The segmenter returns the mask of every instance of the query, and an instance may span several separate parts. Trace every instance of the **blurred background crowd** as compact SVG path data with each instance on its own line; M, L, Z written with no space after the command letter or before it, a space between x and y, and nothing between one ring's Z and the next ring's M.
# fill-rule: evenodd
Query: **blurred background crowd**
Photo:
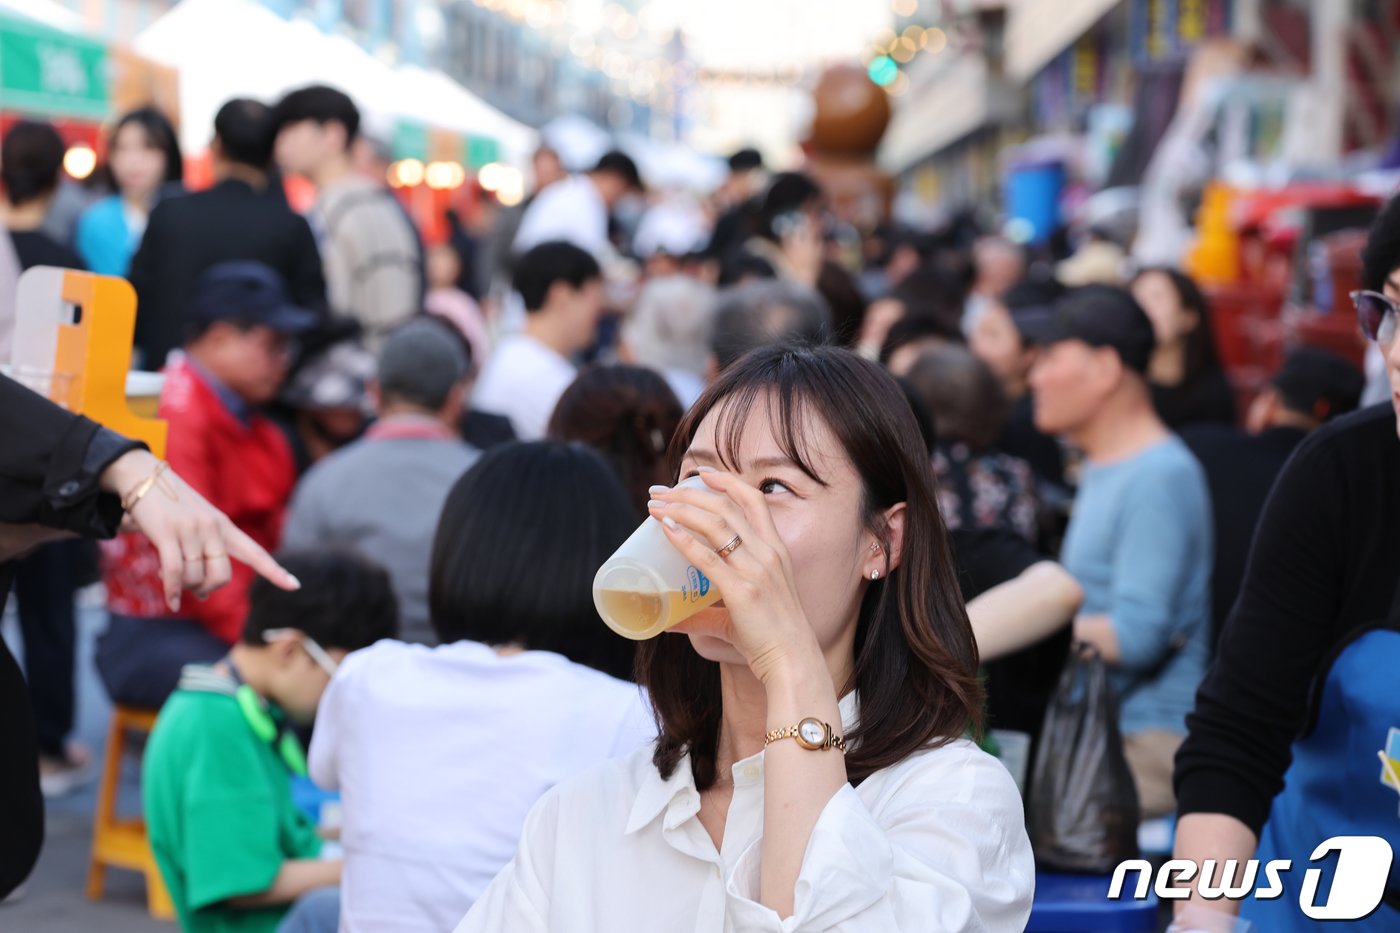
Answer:
M510 637L627 681L633 648L595 621L588 591L593 571L645 514L649 485L673 482L664 454L681 416L720 372L749 351L781 341L836 342L888 368L920 417L966 599L975 604L996 747L1022 784L1073 636L1099 646L1124 697L1122 729L1144 816L1174 812L1171 767L1196 692L1243 579L1250 540L1272 480L1305 435L1337 416L1390 395L1382 355L1358 330L1348 293L1363 286L1365 234L1400 179L1400 4L1378 0L770 0L761 4L575 0L0 0L0 168L7 239L0 240L0 359L10 359L17 277L30 266L57 266L128 278L138 298L133 368L160 373L172 468L269 549L351 548L388 571L403 641L426 644L491 636L443 627L432 606L483 599L493 574L512 581L489 605ZM240 636L249 605L249 571L208 600L166 608L151 546L128 534L100 548L69 541L36 551L18 575L6 633L30 680L46 794L88 807L99 757L93 708L160 708L189 662L216 662ZM453 513L475 581L440 593L432 539ZM1126 474L1101 466L1122 454L1165 492L1160 500L1122 497ZM58 880L76 872L46 861L36 879L40 907L78 896ZM483 543L536 523L525 566ZM1118 371L1057 352L1066 339L1114 351ZM1128 554L1126 516L1148 524L1151 549ZM1132 444L1160 426L1172 433L1168 454ZM67 861L86 858L86 824L73 828Z

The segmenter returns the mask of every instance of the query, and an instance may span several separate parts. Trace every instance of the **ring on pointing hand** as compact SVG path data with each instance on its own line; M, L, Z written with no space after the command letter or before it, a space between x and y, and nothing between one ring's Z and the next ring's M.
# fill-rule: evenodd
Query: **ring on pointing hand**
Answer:
M742 543L741 535L735 534L733 538L725 545L715 552L722 558L726 557L737 549Z

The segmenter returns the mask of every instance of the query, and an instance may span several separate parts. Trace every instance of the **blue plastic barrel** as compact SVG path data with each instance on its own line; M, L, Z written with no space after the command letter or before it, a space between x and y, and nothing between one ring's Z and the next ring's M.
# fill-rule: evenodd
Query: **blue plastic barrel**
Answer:
M1030 243L1042 244L1060 224L1060 202L1065 185L1066 174L1064 164L1058 161L1046 162L1032 162L1014 166L1009 170L1006 185L1006 214L1008 219L1019 220L1029 223L1033 231Z

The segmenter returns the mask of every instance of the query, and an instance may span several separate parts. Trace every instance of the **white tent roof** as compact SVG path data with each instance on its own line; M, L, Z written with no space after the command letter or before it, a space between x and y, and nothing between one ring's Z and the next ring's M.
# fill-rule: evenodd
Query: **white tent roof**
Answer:
M271 101L299 84L324 83L339 87L355 99L362 111L367 132L386 139L391 137L395 123L400 117L464 134L493 136L500 144L502 160L523 165L536 144L538 132L501 113L440 72L413 67L392 68L345 37L325 35L307 21L288 22L253 0L184 0L139 35L132 45L138 53L180 70L181 144L189 151L201 151L208 143L216 110L230 98L243 95Z
M361 111L363 129L369 134L386 141L392 137L394 126L402 108L397 105L397 75L393 68L368 52L347 37L324 34L309 22L299 21L290 25L297 33L299 46L315 61L316 81L341 89L352 97Z
M85 35L88 31L82 16L52 0L0 0L0 13L15 14L65 32Z
M635 133L624 133L619 136L619 147L635 161L646 184L659 188L705 195L712 193L724 180L728 172L727 163L717 156L699 152L689 146L674 142L662 143Z
M139 54L179 70L181 113L181 145L188 152L203 151L211 138L213 119L222 103L237 96L272 99L294 86L314 80L313 50L306 48L300 32L290 23L253 0L184 0L135 38L132 46Z
M539 132L499 111L439 71L429 71L416 66L403 66L398 71L398 92L400 105L410 111L405 114L428 124L471 135L484 135L494 138L500 146L500 160L522 166L538 144Z
M612 147L611 135L592 121L578 114L571 113L558 116L545 125L542 130L543 137L559 156L565 167L572 171L585 171L591 169L601 156Z

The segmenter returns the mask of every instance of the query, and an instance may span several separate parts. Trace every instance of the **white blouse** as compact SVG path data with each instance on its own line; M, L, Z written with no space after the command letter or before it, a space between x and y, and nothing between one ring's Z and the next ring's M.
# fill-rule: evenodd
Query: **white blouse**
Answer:
M794 914L785 920L758 901L763 798L763 753L733 765L735 787L719 852L699 820L700 799L687 757L667 781L651 763L652 746L594 768L550 790L530 812L515 859L501 872L459 925L456 933L649 933L693 930L699 933L897 933L901 931L1022 931L1030 913L1035 869L1018 790L1004 766L967 740L958 740L938 749L921 752L867 778L859 787L845 786L828 802L813 829L795 889ZM855 697L840 702L847 731L855 720Z

